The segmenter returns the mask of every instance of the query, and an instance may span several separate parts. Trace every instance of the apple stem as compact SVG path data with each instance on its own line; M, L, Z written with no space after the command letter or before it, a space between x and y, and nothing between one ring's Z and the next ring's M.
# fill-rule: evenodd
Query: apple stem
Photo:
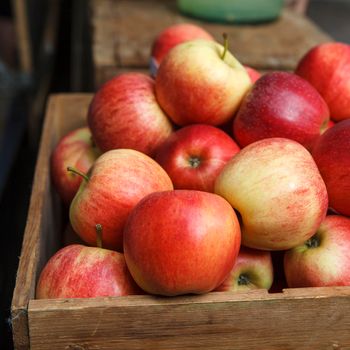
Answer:
M95 225L96 231L96 246L99 248L103 248L102 239L102 226L101 224L97 224Z
M67 171L71 172L80 176L84 178L84 180L88 182L89 180L89 178L85 173L81 172L75 168L70 166L68 166L67 169Z
M224 50L221 56L221 59L224 60L226 53L228 50L228 37L227 33L223 33L224 45Z

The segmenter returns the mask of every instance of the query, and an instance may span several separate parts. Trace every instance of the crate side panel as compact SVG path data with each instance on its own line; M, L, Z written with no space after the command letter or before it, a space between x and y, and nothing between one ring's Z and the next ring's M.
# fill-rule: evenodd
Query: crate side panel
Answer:
M30 323L31 345L33 349L112 349L116 350L193 349L235 349L239 350L262 349L316 349L321 350L350 347L350 307L348 292L330 297L303 297L299 295L295 297L275 297L270 295L266 297L225 300L225 295L216 300L192 298L193 302L177 302L178 299L151 303L147 302L141 303L135 299L135 303L111 302L105 300L92 306L90 303L75 305L70 301L62 302L59 308L49 307L50 302L34 301L29 313Z

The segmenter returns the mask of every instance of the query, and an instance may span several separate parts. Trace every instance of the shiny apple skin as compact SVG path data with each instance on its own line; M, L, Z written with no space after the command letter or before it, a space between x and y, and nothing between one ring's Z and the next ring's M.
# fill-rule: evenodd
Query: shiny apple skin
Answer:
M287 283L290 288L305 287L344 286L350 286L350 218L339 215L328 215L320 226L315 232L315 236L319 241L318 246L313 246L307 245L307 242L286 252L284 258L284 266Z
M151 194L142 200L135 208L130 215L124 231L124 250L126 262L133 277L139 286L148 293L169 296L188 294L200 294L208 292L214 289L223 282L233 267L239 250L241 237L239 223L234 211L227 201L214 194L200 191L188 190L175 190Z
M350 120L344 120L337 123L329 129L319 138L312 151L312 155L318 167L326 185L329 197L329 206L338 213L348 216L350 216Z
M294 74L286 72L273 72L266 74L259 79L245 97L233 122L233 129L234 137L242 148L254 142L265 138L278 137L288 138L297 141L310 150L314 143L327 126L329 119L329 111L327 105L323 99L313 86L305 80Z
M164 58L159 68L156 79L156 97L161 107L174 123L181 126L202 123L217 126L225 123L233 117L243 97L252 84L248 74L245 69L240 63L230 52L226 52L224 59L220 58L224 50L223 46L213 41L205 40L193 40L176 46Z
M196 124L184 127L173 133L159 148L155 159L166 171L170 177L176 189L187 189L200 190L210 192L214 192L214 183L216 178L228 160L241 150L234 140L223 131L213 126L202 124Z
M271 255L271 252L248 248L243 246L241 246L236 262L228 277L225 280L215 291L227 291L242 292L257 289L264 289L269 290L273 284L274 276L274 272Z
M131 72L118 75L105 83L95 94L89 108L87 121L92 133L94 140L100 149L104 152L112 149L125 148L135 149L148 155L152 156L159 145L172 133L173 129L172 123L159 106L155 98L154 80L145 74Z
M70 132L60 139L53 151L50 160L50 166L51 176L54 187L65 205L69 206L80 186L82 179L81 177L71 172L66 171L68 166L72 166L85 173L89 170L92 165L101 153L94 145L92 141L92 136L88 127L81 127Z
M46 264L40 275L36 289L36 299L43 299L70 298L83 298L117 296L122 296L136 294L143 294L132 278L127 268L123 254L113 251L95 247L87 247L83 245L76 244L66 246L55 253Z
M307 52L297 65L296 73L311 83L319 92L329 106L331 118L336 121L339 121L350 118L350 45L338 42L330 42L318 45Z
M158 34L158 35L154 40L151 50L151 59L150 66L152 74L155 78L159 65L165 56L172 48L181 43L192 40L197 39L214 40L213 36L205 30L199 26L194 24L188 23L181 23L173 25L166 28Z
M227 163L215 182L215 192L225 198L241 214L242 244L251 248L266 250L282 250L289 249L300 244L311 237L326 215L328 204L328 198L325 184L311 155L303 146L296 142L285 138L271 138L258 141L244 148Z
M75 232L89 245L95 245L96 239L95 225L100 224L103 228L103 245L107 248L122 251L123 245L123 230L126 219L133 208L144 196L154 192L174 189L171 180L162 167L147 155L131 149L119 149L106 152L96 160L89 175L89 181L83 181L70 206L70 222Z

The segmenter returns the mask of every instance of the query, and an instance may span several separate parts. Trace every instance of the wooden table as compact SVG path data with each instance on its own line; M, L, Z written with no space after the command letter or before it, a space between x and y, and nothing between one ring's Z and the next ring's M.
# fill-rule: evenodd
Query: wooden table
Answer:
M331 40L331 38L306 17L298 14L288 9L284 9L279 19L273 22L256 25L229 25L205 22L181 15L178 11L175 0L90 0L90 26L92 30L92 55L95 83L96 87L120 72L132 70L137 71L147 71L152 43L158 33L166 27L175 23L188 22L200 25L213 35L218 41L222 41L222 33L226 32L229 36L231 52L243 63L263 71L274 70L293 70L299 60L307 50L317 44Z

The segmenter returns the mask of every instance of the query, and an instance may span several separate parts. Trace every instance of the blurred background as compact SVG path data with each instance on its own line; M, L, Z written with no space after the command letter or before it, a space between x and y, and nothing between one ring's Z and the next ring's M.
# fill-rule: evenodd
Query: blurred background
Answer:
M158 2L163 7L168 6L173 12L178 10L174 1L140 1L96 0L92 1L76 0L0 0L0 209L1 225L0 304L0 349L13 349L11 329L10 306L25 225L46 102L49 94L60 92L93 92L104 81L117 72L127 70L123 65L123 57L127 57L128 52L118 51L124 49L120 45L123 38L108 32L108 27L102 29L97 26L103 22L99 16L107 16L107 20L123 23L129 21L128 12L123 13L116 11L116 18L112 9L119 4L121 10L131 6L136 7L142 5L144 17L153 20L152 14ZM316 30L334 40L350 43L350 0L297 0L287 1L277 0L276 4L282 3L283 8L288 8L302 25L312 25L312 34ZM106 40L106 51L110 50L110 42L116 45L111 56L120 67L100 67L98 59L101 55L109 56L103 52L104 44L102 40ZM256 31L269 24L259 23L238 24L234 22L221 25L246 27L252 25ZM135 66L134 62L130 67L141 70L147 70L147 66ZM187 17L176 17L176 21L187 20ZM135 57L142 56L142 52L135 51ZM270 43L266 41L265 46L268 51ZM256 0L252 3L264 3L260 0ZM182 6L186 7L186 1L182 1ZM308 22L300 22L300 18L304 19ZM305 38L310 34L305 30ZM201 3L211 3L207 0Z

